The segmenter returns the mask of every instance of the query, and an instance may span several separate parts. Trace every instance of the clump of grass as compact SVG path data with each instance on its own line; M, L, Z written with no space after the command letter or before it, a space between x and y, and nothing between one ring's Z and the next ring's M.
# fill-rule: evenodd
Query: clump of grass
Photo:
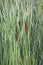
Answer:
M26 0L28 1L24 0L23 1L21 0L0 0L0 65L42 65L43 63L43 35L42 37L43 33L43 8L41 6L43 5L41 4L42 2L42 0L41 0L41 3L39 0L33 0L35 1L31 0Z

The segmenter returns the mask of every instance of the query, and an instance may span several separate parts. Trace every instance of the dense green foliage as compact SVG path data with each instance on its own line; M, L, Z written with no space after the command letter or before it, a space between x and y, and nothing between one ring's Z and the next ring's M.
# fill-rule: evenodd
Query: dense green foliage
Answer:
M0 0L0 65L43 65L43 0ZM16 40L15 33L17 33L18 37ZM20 22L18 25L18 21L20 20ZM25 22L27 25L25 28ZM27 30L24 29L26 28Z

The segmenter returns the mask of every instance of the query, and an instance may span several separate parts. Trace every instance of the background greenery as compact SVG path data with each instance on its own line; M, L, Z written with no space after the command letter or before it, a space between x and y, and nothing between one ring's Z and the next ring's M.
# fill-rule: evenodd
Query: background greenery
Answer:
M43 65L43 0L0 0L0 65ZM25 27L25 21L28 25L28 36L26 36ZM18 41L16 41L15 35L16 31L18 34ZM20 20L20 27L18 27L18 20ZM27 6L28 10L26 12L26 8Z

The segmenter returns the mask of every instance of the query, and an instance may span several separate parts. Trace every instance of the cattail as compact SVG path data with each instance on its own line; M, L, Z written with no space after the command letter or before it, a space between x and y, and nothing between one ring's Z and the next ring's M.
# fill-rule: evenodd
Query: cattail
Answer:
M27 36L28 34L28 25L29 24L25 23L25 30Z
M17 42L18 40L18 33L16 31L15 36Z
M18 26L20 27L20 19L18 22Z

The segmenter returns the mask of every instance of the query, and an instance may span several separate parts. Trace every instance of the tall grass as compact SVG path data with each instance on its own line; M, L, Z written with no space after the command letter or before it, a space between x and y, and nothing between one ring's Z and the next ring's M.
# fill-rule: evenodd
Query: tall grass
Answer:
M43 0L0 0L0 65L43 65ZM25 23L26 23L28 27L26 29L28 30L25 30ZM20 19L20 27L18 23L18 22ZM18 38L17 40L15 34L17 34Z

